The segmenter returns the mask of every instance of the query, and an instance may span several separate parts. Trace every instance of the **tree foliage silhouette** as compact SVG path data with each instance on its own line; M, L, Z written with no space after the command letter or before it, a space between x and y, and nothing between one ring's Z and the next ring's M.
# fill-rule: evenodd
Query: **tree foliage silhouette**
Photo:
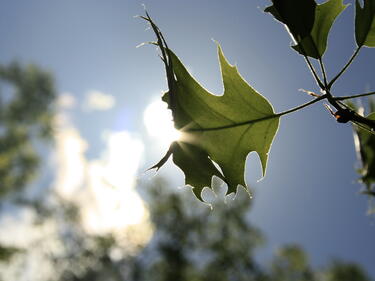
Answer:
M37 143L43 140L51 139L52 119L54 111L53 106L53 102L56 96L52 78L49 73L33 65L24 66L15 62L6 66L0 66L0 178L0 197L8 194L16 190L22 190L32 180L36 173L40 161L40 157L37 150Z

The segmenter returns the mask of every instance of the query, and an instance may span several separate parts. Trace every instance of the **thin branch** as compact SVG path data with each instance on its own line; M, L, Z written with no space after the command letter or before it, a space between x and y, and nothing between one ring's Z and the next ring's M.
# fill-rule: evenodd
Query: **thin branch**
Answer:
M188 129L182 130L186 132L199 131L210 131L226 129L242 126L267 120L280 117L299 110L311 105L317 102L326 98L326 94L318 97L311 101L301 105L285 111L271 115L266 116L261 118L245 121L233 124L226 125L217 127L205 128L194 128Z
M325 89L325 85L322 82L317 74L315 69L311 63L307 55L304 55L305 60L317 83L321 89Z
M341 105L336 101L328 88L324 91L326 92L328 102L339 111L343 109Z
M299 106L293 108L276 114L279 118L280 117L299 110L311 105L317 102L326 98L327 98L327 95L325 94L320 96L319 96L313 100L310 101L306 103Z
M323 77L323 80L325 88L329 87L328 86L327 77L324 64L322 60L322 58L320 58L318 59L320 66Z
M355 58L358 54L362 46L358 46L357 48L347 63L337 75L330 81L328 85L328 89L330 89L335 82L346 70L351 64Z
M301 41L299 41L293 36L294 39L297 43L301 51L308 66L312 74L318 85L322 90L323 88L324 90L325 86L322 82L317 74L316 70L315 69L309 59ZM315 49L316 47L314 43Z
M298 40L293 34L292 37L297 43L297 45L300 49L309 68L311 72L319 87L323 90L325 89L326 84L323 84L318 75L315 69L309 59L307 53L304 48L302 42L303 41ZM316 46L314 41L312 40L315 49L317 53L319 53Z
M359 94L348 96L336 97L332 98L337 101L345 100L350 99L362 97L373 95L375 94L375 92L371 92L367 93Z

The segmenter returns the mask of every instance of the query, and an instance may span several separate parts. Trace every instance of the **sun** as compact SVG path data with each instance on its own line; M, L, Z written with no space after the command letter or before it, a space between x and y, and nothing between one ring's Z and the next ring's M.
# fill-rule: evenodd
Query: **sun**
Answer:
M167 104L160 100L156 100L148 105L144 112L144 123L149 134L151 136L155 138L163 145L167 146L174 141L178 140L181 136L181 132L174 128L171 111L167 109Z

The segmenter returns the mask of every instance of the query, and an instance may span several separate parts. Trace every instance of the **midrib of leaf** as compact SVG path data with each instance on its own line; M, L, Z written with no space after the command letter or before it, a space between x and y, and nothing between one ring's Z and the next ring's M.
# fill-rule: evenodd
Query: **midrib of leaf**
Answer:
M237 122L233 124L229 125L225 125L221 126L198 129L193 128L185 130L188 131L210 131L227 129L248 125L264 121L280 117L281 116L285 114L273 114L271 115L265 116L260 118L248 120L240 122Z
M311 105L320 101L327 98L327 94L325 94L320 96L315 98L315 99L305 103L301 105L279 113L273 114L263 117L255 119L252 119L247 121L239 122L233 125L227 125L208 128L196 129L192 128L185 131L204 131L221 130L225 129L239 126L243 126L249 124L255 123L271 119L280 117L300 110Z

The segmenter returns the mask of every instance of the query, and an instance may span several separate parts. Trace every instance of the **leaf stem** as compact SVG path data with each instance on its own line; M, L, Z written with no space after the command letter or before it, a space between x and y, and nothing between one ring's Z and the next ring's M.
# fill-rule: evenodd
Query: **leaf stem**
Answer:
M375 94L375 92L369 92L367 93L359 94L348 96L337 97L333 97L334 100L338 101L350 99L362 97L373 95Z
M357 47L357 48L349 60L339 73L328 83L328 88L329 90L336 81L347 69L351 64L355 58L358 54L362 46L363 45Z
M327 93L316 98L315 99L301 105L282 112L255 119L245 121L233 124L230 124L222 126L207 128L193 128L182 130L186 132L199 131L212 131L225 129L232 128L259 122L271 119L280 117L302 109L315 103L326 98L327 98Z
M323 76L323 80L325 88L329 88L328 87L327 77L324 64L321 57L319 58L319 62L321 70Z
M327 94L325 94L320 96L310 101L299 106L293 108L276 114L278 117L289 114L290 113L297 111L313 104L317 102L326 98L327 98Z
M305 60L312 74L318 85L321 89L325 88L326 85L323 84L318 75L314 67L309 59L309 58L305 50L301 41L297 40L296 41L300 49L301 50ZM314 45L315 49L316 49L315 43Z
M325 86L320 79L316 72L316 71L311 62L307 56L308 55L304 55L305 60L312 74L320 88L323 89L325 88Z

